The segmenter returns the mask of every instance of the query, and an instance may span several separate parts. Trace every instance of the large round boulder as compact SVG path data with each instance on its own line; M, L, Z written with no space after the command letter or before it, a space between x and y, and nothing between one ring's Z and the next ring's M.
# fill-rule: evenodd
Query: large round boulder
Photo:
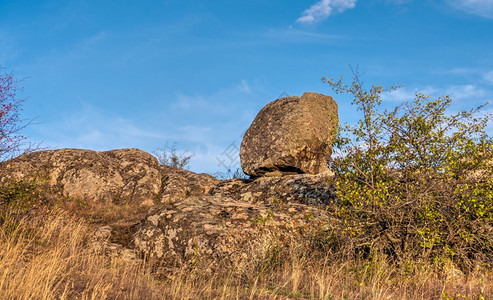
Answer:
M312 92L306 92L300 97L287 97L276 100L266 105L258 114L247 131L241 144L240 154L241 164L244 172L253 177L265 176L271 173L300 173L317 174L330 171L327 166L332 150L338 124L338 106L332 97Z

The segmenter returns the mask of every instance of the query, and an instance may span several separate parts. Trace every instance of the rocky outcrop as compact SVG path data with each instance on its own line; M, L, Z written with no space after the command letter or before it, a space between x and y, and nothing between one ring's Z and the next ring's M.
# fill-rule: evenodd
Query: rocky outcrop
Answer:
M266 105L258 114L247 131L241 144L240 156L243 171L253 177L258 177L275 172L280 172L285 174L302 173L315 174L328 172L327 163L331 154L338 123L338 108L336 102L329 96L308 92L299 97L287 97L276 100Z
M210 190L209 194L216 196L235 198L238 201L242 201L260 203L267 206L278 203L296 203L313 206L325 209L327 205L331 205L336 200L334 187L331 184L331 177L326 174L311 175L307 174L301 174L299 175L291 175L276 177L264 177L253 180L246 180L234 179L222 181Z
M36 152L18 157L0 164L0 180L4 181L10 178L22 179L35 177L38 181L45 182L50 188L49 192L61 196L66 196L83 199L87 201L109 201L120 204L134 204L148 206L177 200L188 196L204 194L219 181L208 174L199 174L166 166L161 166L153 156L143 151L136 149L124 149L101 152L77 149L62 149Z
M288 97L274 101L262 109L246 133L241 145L242 168L252 179L235 179L220 181L207 174L199 174L158 164L156 157L137 149L124 149L101 152L71 149L41 151L21 156L0 164L0 183L13 179L35 179L49 187L48 192L59 197L65 196L102 203L118 204L140 205L139 210L131 205L132 212L112 221L103 217L91 221L95 228L92 246L104 255L119 255L130 261L144 257L155 260L159 269L172 270L177 266L206 266L211 269L223 266L241 268L241 264L250 264L260 257L265 257L273 249L285 249L284 244L296 238L292 244L310 250L320 239L328 237L336 221L326 212L337 200L327 165L337 127L337 105L331 97L313 93L306 93L301 97Z
M337 201L330 177L326 174L311 175L307 174L261 177L254 180L236 179L220 181L208 175L195 173L161 165L148 153L135 149L125 149L100 152L86 150L62 149L38 152L18 157L0 164L0 181L7 181L13 178L30 180L34 177L48 186L48 192L58 197L67 196L106 204L109 210L116 208L115 204L129 204L152 207L145 213L148 208L143 207L121 214L121 218L91 218L95 230L91 244L100 254L122 257L131 262L146 257L157 261L160 271L168 274L177 266L197 266L199 262L211 269L233 265L239 267L243 264L251 264L254 258L264 257L272 249L273 241L287 242L296 238L296 245L313 247L314 236L328 236L335 221L327 213L327 208Z
M235 262L235 266L256 257L261 257L260 251L266 251L269 242L274 238L289 239L298 236L304 238L307 242L314 233L326 232L330 231L330 219L325 209L335 201L335 193L326 176L318 175L293 175L275 178L264 178L253 181L244 181L237 179L223 181L211 190L208 195L190 197L174 203L159 205L151 208L134 236L134 246L148 257L159 259L164 266L170 267L200 260L211 266Z

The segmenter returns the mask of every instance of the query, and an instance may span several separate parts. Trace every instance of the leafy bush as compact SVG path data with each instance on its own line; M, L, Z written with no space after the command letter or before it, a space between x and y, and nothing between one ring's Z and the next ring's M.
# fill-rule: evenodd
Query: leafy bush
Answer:
M54 209L60 209L68 212L68 215L75 217L81 217L86 215L88 211L88 203L80 199L66 196L62 197L53 196L53 191L45 179L34 176L20 179L12 178L5 178L0 184L0 224L6 219L14 217L19 220L25 217L30 217L42 215L48 213Z
M188 169L190 161L193 156L192 154L188 154L187 151L183 152L177 152L176 148L176 144L171 145L171 146L167 143L165 143L164 147L157 150L153 152L154 156L158 159L158 162L162 165L169 166L182 169Z
M379 85L372 86L370 90L365 90L356 71L352 85L343 85L342 78L337 81L323 77L322 81L328 83L336 93L348 93L355 97L352 102L364 116L353 126L347 124L339 130L335 145L336 154L329 165L335 173L335 183L340 202L331 212L344 222L344 236L348 244L358 253L368 254L382 252L399 261L420 258L439 262L445 259L452 259L462 267L468 268L478 262L493 263L493 140L484 132L492 116L481 111L484 105L473 109L452 114L445 113L451 104L451 98L447 96L432 100L424 94L416 93L414 101L402 103L392 110L379 111L382 92L393 91L396 87L385 90Z
M26 212L41 206L43 201L42 197L40 196L39 181L35 178L21 180L17 179L12 179L4 180L0 186L0 214L7 212L19 212L23 211Z

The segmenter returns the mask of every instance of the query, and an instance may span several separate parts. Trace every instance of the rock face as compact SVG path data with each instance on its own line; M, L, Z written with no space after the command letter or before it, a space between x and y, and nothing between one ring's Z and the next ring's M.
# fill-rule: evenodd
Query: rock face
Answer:
M131 260L147 257L158 261L159 268L172 270L176 266L204 264L209 268L251 265L255 258L266 257L273 248L282 249L291 239L296 239L295 246L314 247L318 236L329 236L336 221L326 211L337 200L327 167L327 159L330 155L338 121L336 104L331 97L313 93L306 93L301 97L288 97L274 101L262 109L246 133L241 146L242 168L252 179L235 179L220 181L207 174L199 174L162 165L152 155L137 149L124 149L101 152L72 149L41 151L25 155L0 163L0 183L14 179L42 181L46 194L52 197L70 197L107 204L109 208L122 203L143 206L117 222L102 219L95 224L93 243L100 252L124 256Z
M21 179L28 177L35 177L39 180L47 183L51 188L50 192L62 196L67 196L92 201L109 201L119 204L127 203L148 206L177 200L188 196L204 194L219 181L209 175L196 173L160 165L152 155L137 149L122 149L103 152L75 149L54 150L41 151L18 157L0 164L0 182L9 178Z
M308 240L310 234L330 231L330 221L325 209L335 201L334 189L328 183L329 178L324 175L293 175L275 178L264 178L253 181L244 181L237 179L223 181L210 190L209 194L190 197L174 203L159 205L151 208L134 236L134 246L148 257L159 259L165 266L174 266L200 259L213 267L220 263L233 263L237 266L255 257L261 257L273 238L282 238L287 239L302 236Z
M258 114L247 131L241 144L240 155L243 171L253 177L268 175L273 172L286 174L299 173L317 174L329 171L327 167L327 162L332 152L332 146L335 138L338 122L338 108L336 102L329 96L308 92L299 97L287 97L276 100L266 105Z

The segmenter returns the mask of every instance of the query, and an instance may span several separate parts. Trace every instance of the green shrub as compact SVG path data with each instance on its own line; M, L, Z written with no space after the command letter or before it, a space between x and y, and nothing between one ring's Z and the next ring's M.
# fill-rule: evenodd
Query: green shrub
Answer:
M88 203L80 199L66 196L61 197L56 195L52 189L48 186L46 181L36 176L21 179L13 178L4 179L0 186L0 225L6 218L12 218L19 220L25 217L29 218L35 216L43 215L55 209L59 208L68 212L68 215L75 217L81 217L86 215L88 211Z
M3 210L11 209L10 210L16 209L25 210L30 209L40 204L40 200L38 188L38 184L36 179L28 179L24 180L14 179L10 179L1 184L0 191L0 207Z
M379 85L372 86L370 90L365 90L356 71L352 85L344 85L342 80L322 79L337 93L350 93L354 98L352 102L364 116L353 126L346 124L339 131L334 148L335 153L329 167L335 172L335 182L339 203L331 212L344 221L343 235L347 245L351 245L353 251L367 255L381 251L391 258L401 261L411 258L426 259L437 262L450 258L466 269L479 262L493 263L493 148L493 141L485 132L488 122L492 120L492 115L482 113L484 105L477 108L452 114L445 113L451 104L451 98L447 96L432 100L424 94L416 93L414 101L402 103L392 110L379 110L382 92L393 91L396 87L385 90Z
M39 216L43 211L45 206L39 192L39 186L36 179L26 179L22 180L16 179L4 179L0 186L0 227L5 228L6 232L11 232L15 231L21 219L30 216Z

